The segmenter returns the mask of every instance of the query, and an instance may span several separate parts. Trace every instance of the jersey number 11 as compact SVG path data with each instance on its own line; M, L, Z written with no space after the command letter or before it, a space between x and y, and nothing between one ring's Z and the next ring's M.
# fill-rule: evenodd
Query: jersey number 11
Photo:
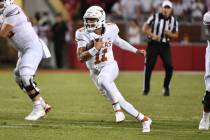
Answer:
M106 52L107 54L107 48L106 48L102 50L102 56L100 61L99 54L99 53L96 54L95 59L95 64L99 64L99 63L107 61Z

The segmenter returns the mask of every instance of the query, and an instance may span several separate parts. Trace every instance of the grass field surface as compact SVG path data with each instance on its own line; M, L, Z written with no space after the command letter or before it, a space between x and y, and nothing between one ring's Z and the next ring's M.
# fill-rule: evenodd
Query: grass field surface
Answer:
M210 131L198 131L198 124L200 120L202 108L201 101L204 91L203 73L180 73L175 73L171 85L171 97L164 97L162 94L162 86L164 73L160 72L153 73L151 81L151 91L149 96L142 96L143 76L142 72L121 72L116 82L118 87L126 99L131 103L139 110L151 117L153 121L151 133L145 134L141 132L141 124L131 117L126 114L126 121L117 125L114 121L115 119L111 104L102 96L98 92L89 77L89 74L84 72L59 72L39 71L36 80L41 90L41 94L46 98L47 102L53 106L53 110L48 115L45 119L34 122L25 121L24 118L32 109L31 103L27 96L23 94L16 84L13 79L12 71L0 71L0 140L87 140L210 140Z

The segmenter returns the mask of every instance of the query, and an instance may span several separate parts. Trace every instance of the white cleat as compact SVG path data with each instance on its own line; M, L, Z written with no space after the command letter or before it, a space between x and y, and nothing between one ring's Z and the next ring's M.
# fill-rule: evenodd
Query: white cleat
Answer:
M209 119L206 120L202 118L199 124L199 130L209 130Z
M119 123L125 120L125 116L123 112L119 111L117 111L116 113L115 111L116 122Z
M143 126L142 131L143 133L147 133L150 132L150 127L152 123L152 120L148 117L145 118L148 119L142 122L142 128Z
M29 115L25 117L25 120L30 121L35 121L39 119L44 117L46 114L44 109L40 107L36 106L35 105L32 111Z

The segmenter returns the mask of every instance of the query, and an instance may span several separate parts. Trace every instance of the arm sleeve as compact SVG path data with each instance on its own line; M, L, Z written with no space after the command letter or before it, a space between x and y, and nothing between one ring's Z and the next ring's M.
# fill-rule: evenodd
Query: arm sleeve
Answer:
M172 32L178 32L178 22L179 21L175 20Z
M151 15L153 16L150 16L146 22L146 25L147 23L150 27L151 26L155 19L155 15Z
M137 49L131 45L129 43L118 36L113 43L122 49L128 51L135 53L136 53Z

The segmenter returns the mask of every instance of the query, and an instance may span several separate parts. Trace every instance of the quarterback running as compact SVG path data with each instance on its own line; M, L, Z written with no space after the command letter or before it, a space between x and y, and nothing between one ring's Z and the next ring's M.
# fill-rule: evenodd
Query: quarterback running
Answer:
M34 121L39 119L45 116L47 112L51 109L51 106L45 102L43 98L40 95L40 93L36 83L33 78L40 62L43 58L47 58L51 56L49 51L47 47L42 40L39 39L27 17L19 6L13 3L13 0L0 0L0 18L1 16L0 23L0 37L9 38L13 43L18 52L18 60L14 72L14 76L17 83L24 92L26 92L29 97L33 103L33 110L29 115L25 117L25 120Z
M113 108L115 112L116 122L122 122L125 118L123 110L142 123L143 128L142 131L145 132L150 132L150 127L152 120L134 108L129 102L125 100L116 86L114 81L117 77L119 73L118 65L114 58L112 48L114 44L124 50L126 50L136 54L145 56L146 51L137 49L118 36L119 30L118 26L113 23L106 23L106 18L104 10L98 6L92 6L87 9L84 15L83 20L84 18L84 27L77 30L75 36L77 43L77 51L78 57L81 62L86 62L86 65L90 72L90 76L97 88L103 95L107 97L112 104Z

